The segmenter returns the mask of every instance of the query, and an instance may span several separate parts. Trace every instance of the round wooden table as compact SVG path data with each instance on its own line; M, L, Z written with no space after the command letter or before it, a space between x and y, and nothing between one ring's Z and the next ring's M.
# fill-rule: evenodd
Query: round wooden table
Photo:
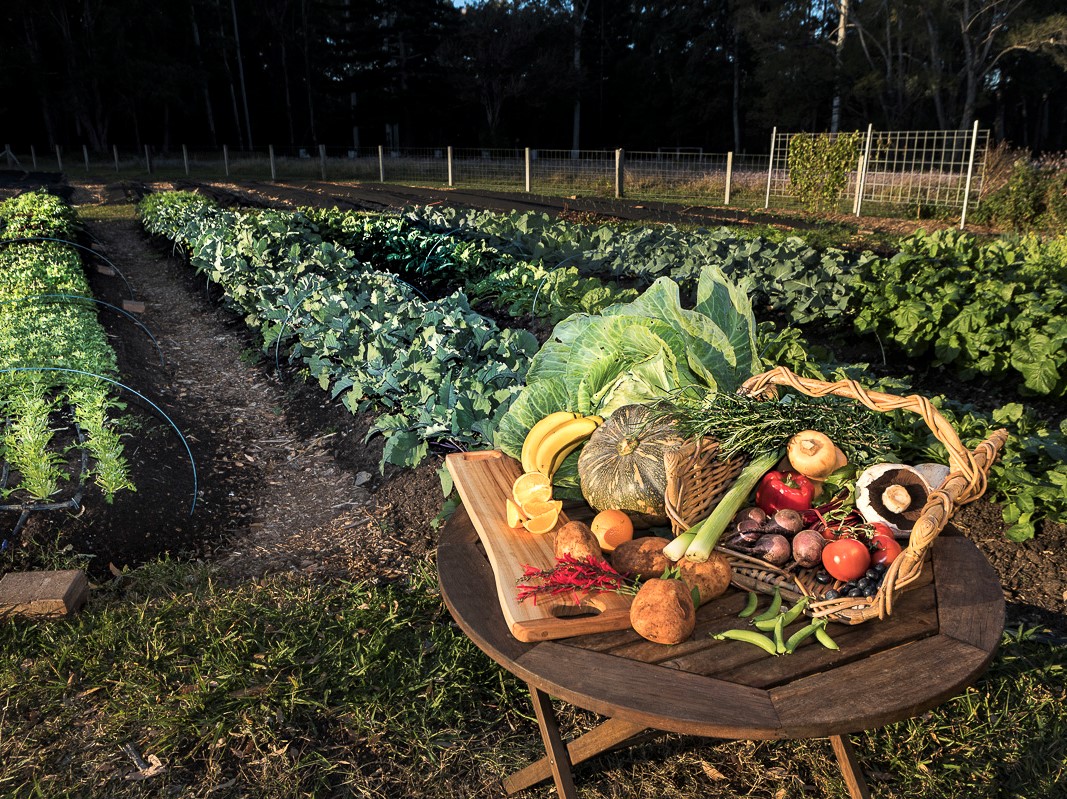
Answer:
M712 640L711 634L745 624L738 616L747 595L735 589L698 609L696 630L689 641L672 647L647 642L630 629L523 644L509 632L498 601L493 572L466 510L461 505L443 529L438 550L439 583L444 601L461 629L491 658L528 684L547 756L503 780L510 794L552 777L559 795L571 799L576 795L571 766L653 730L731 739L829 738L853 799L870 796L846 735L919 715L960 692L986 669L1000 641L1004 623L1004 600L997 576L978 549L949 526L935 541L922 581L896 600L892 617L853 626L831 624L828 630L841 649L830 651L810 638L790 656L771 657L748 643ZM567 743L562 741L549 696L608 717L599 727ZM844 682L850 691L832 690Z

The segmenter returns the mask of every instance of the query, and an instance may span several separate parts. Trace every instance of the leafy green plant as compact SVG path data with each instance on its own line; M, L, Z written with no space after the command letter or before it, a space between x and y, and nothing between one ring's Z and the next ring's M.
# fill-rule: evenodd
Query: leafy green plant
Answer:
M793 135L789 140L787 160L790 183L797 195L810 211L820 212L834 206L847 185L850 173L855 169L859 155L860 133L856 131L844 133L811 135L803 134Z
M55 241L13 243L0 247L0 399L8 425L4 440L4 454L19 480L8 487L11 491L24 490L32 499L43 500L52 497L72 475L62 465L66 459L52 433L56 418L81 424L95 482L109 501L117 490L131 489L120 438L109 412L118 407L108 391L94 375L110 376L117 371L115 356L90 304L79 299L91 294L77 250ZM77 221L72 209L56 197L31 192L0 204L0 240L33 236L68 239L77 234Z
M2 438L4 459L20 477L18 487L37 500L47 500L59 491L60 486L69 476L64 469L65 459L52 445L55 431L51 424L51 418L56 409L56 402L47 396L47 387L39 382L24 382L19 391L5 397L0 407L8 422Z
M502 311L513 317L532 316L554 324L574 313L597 314L612 303L632 301L639 293L634 289L623 289L615 283L581 275L577 266L546 268L538 264L518 263L511 267L495 271L478 282L468 286L467 293L473 304L482 303Z
M1022 394L1061 396L1067 391L1067 264L1062 259L1063 241L1045 242L1035 237L1002 238L984 244L971 234L950 229L927 235L922 230L905 240L896 257L865 262L864 279L855 283L860 295L854 328L861 333L874 333L910 358L924 357L952 368L964 379L983 377L1020 379Z

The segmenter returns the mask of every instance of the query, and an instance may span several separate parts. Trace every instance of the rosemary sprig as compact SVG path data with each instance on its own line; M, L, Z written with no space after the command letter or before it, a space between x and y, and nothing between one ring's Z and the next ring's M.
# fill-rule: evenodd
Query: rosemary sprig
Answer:
M682 390L656 404L652 413L672 417L680 434L688 438L712 437L718 441L722 458L741 453L752 456L782 448L793 435L807 429L819 430L833 440L853 463L862 464L882 459L891 449L890 429L883 416L854 401L837 397L814 398L798 394L786 394L775 400L761 400L747 395L712 392L702 395Z

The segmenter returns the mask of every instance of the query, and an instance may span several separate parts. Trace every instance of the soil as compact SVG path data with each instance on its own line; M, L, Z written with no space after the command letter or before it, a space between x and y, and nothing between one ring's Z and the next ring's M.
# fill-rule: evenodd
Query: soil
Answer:
M166 244L149 239L129 213L107 213L107 206L126 206L149 188L144 185L58 182L83 213L96 205L86 230L103 257L87 263L95 296L115 306L134 298L146 306L137 317L159 344L119 312L100 316L118 353L123 383L154 402L158 410L128 391L123 395L134 434L126 442L136 492L123 492L110 504L91 488L78 512L33 517L14 544L31 552L35 541L56 539L87 558L87 570L98 581L163 555L209 561L227 578L238 582L282 570L362 578L378 582L404 578L420 561L433 559L442 496L438 474L443 457L434 454L416 470L379 469L382 441L366 437L373 418L353 415L293 370L265 356L247 328ZM325 206L378 211L434 202L498 210L537 210L578 220L695 221L705 224L770 224L795 227L812 224L810 219L576 198L567 199L370 185L345 185L319 182L212 184L154 184L153 189L197 187L224 202L280 207ZM1017 544L1004 539L1000 508L983 498L957 511L954 526L981 547L1000 576L1009 608L1009 625L1044 626L1053 637L1067 637L1067 525L1044 522L1033 541ZM890 233L911 231L915 223L863 221ZM24 183L0 183L0 196L33 187ZM995 386L977 392L992 404L1000 404ZM936 375L917 375L942 391L949 391ZM111 277L95 270L101 262L118 268ZM974 386L959 385L960 395L974 400ZM4 515L0 515L0 531L12 528ZM159 414L164 411L185 439Z

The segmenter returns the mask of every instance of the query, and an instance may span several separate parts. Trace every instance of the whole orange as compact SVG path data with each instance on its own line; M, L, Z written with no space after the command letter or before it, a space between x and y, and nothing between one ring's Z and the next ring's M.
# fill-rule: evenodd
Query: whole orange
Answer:
M590 527L604 551L608 552L612 551L620 544L633 538L634 530L633 524L630 518L623 510L607 509L598 513L591 522Z

